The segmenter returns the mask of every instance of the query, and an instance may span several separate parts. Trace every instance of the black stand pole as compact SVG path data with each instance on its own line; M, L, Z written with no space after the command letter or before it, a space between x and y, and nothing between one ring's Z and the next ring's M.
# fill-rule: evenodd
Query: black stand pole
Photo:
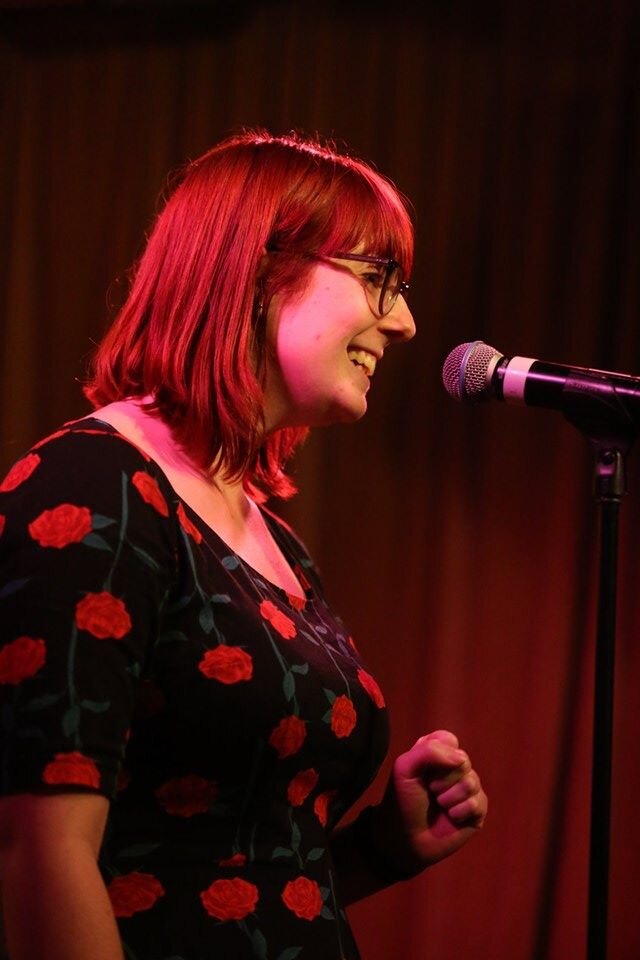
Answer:
M563 392L565 417L591 441L596 453L594 493L600 508L600 546L599 591L596 644L592 761L587 960L607 960L607 945L609 859L615 651L618 525L619 507L625 492L625 458L640 427L613 385L603 379L596 394L592 381L583 381L579 376L567 382Z
M618 524L619 506L625 490L624 451L612 445L596 443L595 496L600 505L600 550L599 595L596 642L591 795L591 820L587 960L607 960L607 940L610 821L615 645Z

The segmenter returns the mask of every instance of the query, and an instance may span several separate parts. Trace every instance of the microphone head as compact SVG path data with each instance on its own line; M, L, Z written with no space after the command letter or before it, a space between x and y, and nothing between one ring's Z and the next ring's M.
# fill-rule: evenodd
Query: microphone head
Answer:
M493 347L479 340L458 345L448 355L443 365L442 378L445 389L450 396L457 400L467 402L476 402L489 396L491 392L491 378L497 362L503 355Z

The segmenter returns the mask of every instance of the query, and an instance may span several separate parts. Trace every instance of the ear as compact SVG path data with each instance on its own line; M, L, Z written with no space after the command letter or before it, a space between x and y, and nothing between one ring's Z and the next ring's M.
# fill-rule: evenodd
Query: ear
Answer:
M266 248L267 247L263 247L256 274L256 279L261 280L267 272L270 260L270 256Z

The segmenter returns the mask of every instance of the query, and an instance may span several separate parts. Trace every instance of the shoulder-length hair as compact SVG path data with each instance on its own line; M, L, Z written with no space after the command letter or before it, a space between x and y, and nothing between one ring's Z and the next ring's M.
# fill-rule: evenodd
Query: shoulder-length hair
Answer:
M314 261L308 257L358 249L396 259L409 277L413 255L413 230L406 202L393 185L364 162L339 153L333 145L295 135L280 137L253 130L228 139L185 167L154 225L132 277L129 295L95 354L85 393L95 407L126 398L153 397L146 408L168 424L177 443L204 472L222 468L227 479L242 479L251 491L285 498L296 491L283 466L308 431L303 428L285 428L264 437L263 390L265 364L265 316L273 294L301 291ZM264 250L278 250L265 259Z

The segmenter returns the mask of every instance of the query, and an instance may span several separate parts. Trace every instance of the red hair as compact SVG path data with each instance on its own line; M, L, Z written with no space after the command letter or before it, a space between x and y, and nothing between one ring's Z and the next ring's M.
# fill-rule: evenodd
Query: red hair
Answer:
M269 301L277 292L293 293L302 288L313 263L306 254L330 254L357 248L396 259L409 277L413 254L413 230L405 201L392 184L362 161L338 153L333 146L294 135L279 138L259 130L229 138L184 168L172 193L157 218L135 270L127 300L95 353L85 393L95 408L128 397L154 396L148 408L169 425L176 441L195 463L208 472L214 463L230 480L243 477L250 488L285 498L296 491L283 465L307 432L304 428L286 428L263 437L263 381L265 350L265 318ZM278 249L278 254L264 259L264 249Z

